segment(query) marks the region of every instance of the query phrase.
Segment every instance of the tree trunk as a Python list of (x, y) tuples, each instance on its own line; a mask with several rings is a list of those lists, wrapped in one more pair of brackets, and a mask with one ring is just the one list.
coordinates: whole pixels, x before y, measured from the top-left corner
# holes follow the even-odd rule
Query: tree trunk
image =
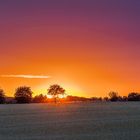
[(56, 105), (57, 101), (57, 98), (56, 97), (54, 99)]

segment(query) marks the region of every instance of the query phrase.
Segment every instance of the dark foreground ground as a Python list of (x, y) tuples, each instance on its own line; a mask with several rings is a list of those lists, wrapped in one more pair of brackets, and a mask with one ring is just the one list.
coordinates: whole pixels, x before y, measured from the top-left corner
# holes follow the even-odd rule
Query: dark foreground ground
[(0, 140), (140, 140), (140, 102), (127, 102), (125, 103), (87, 103), (59, 104), (55, 105), (47, 104), (40, 104), (18, 105), (0, 105)]

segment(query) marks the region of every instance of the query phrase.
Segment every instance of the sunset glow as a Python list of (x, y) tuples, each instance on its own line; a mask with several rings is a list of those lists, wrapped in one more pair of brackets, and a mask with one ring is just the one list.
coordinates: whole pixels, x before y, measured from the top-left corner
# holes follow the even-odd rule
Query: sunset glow
[(47, 89), (49, 85), (57, 83), (66, 89), (66, 93), (70, 95), (75, 95), (88, 97), (97, 96), (106, 96), (110, 90), (117, 91), (120, 95), (125, 95), (132, 91), (140, 92), (140, 74), (139, 76), (140, 67), (139, 63), (140, 57), (140, 27), (139, 29), (140, 21), (139, 15), (140, 9), (140, 5), (139, 1), (122, 2), (122, 0), (113, 1), (109, 0), (101, 0), (97, 1), (91, 0), (70, 0), (66, 1), (62, 0), (38, 0), (32, 1), (28, 0), (14, 1), (0, 1), (0, 10), (1, 8), (0, 17), (1, 18), (0, 25), (0, 59), (0, 87), (3, 88), (8, 96), (14, 96), (15, 88), (22, 85), (29, 85), (33, 90), (35, 95), (41, 93), (47, 94)]
[(49, 99), (52, 99), (54, 97), (51, 95), (47, 95), (48, 100)]
[(67, 97), (67, 95), (58, 95), (58, 98), (62, 99)]

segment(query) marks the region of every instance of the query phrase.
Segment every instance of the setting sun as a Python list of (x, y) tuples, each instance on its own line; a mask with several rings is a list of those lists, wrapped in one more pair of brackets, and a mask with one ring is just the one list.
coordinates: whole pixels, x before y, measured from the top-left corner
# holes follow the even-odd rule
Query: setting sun
[(58, 95), (58, 98), (63, 99), (67, 97), (67, 95)]
[(54, 97), (51, 95), (47, 95), (48, 100), (49, 99), (52, 99)]

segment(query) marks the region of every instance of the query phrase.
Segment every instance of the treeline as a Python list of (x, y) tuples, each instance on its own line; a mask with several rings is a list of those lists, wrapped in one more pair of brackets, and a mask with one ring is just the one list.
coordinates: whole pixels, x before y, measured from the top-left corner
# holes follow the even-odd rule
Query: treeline
[(116, 92), (110, 92), (109, 95), (110, 98), (108, 99), (111, 101), (115, 101), (113, 102), (118, 101), (140, 101), (140, 93), (134, 92), (129, 93), (127, 96), (118, 96), (120, 95)]
[(67, 99), (69, 101), (87, 101), (96, 102), (105, 101), (110, 102), (108, 101), (112, 102), (116, 102), (119, 101), (119, 102), (134, 101), (140, 101), (140, 93), (134, 92), (129, 93), (127, 96), (121, 96), (116, 92), (109, 92), (108, 95), (108, 97), (103, 97), (105, 98), (99, 97), (94, 97), (88, 98), (82, 97), (72, 96), (68, 96)]
[[(140, 101), (140, 93), (133, 92), (128, 94), (127, 96), (118, 96), (120, 95), (116, 92), (110, 92), (107, 97), (101, 98), (103, 97), (93, 97), (89, 98), (74, 96), (68, 96), (70, 95), (64, 96), (65, 95), (66, 95), (65, 91), (61, 86), (57, 85), (51, 85), (48, 90), (47, 94), (45, 95), (41, 94), (37, 95), (33, 97), (33, 93), (30, 87), (26, 86), (23, 86), (19, 87), (15, 90), (14, 97), (6, 97), (6, 95), (3, 89), (0, 89), (0, 104), (11, 103), (16, 103), (20, 104), (25, 103), (40, 103), (63, 102), (99, 102), (103, 101), (110, 102), (108, 101), (114, 102), (119, 101), (123, 102), (128, 101)], [(51, 97), (50, 99), (47, 95), (51, 95)], [(58, 96), (61, 95), (60, 97)]]
[[(40, 103), (55, 102), (55, 103), (59, 101), (60, 101), (60, 94), (61, 96), (61, 98), (65, 97), (66, 94), (65, 91), (60, 85), (55, 84), (50, 86), (47, 93), (47, 95), (46, 95), (41, 94), (39, 95), (35, 95), (37, 96), (33, 97), (33, 93), (30, 87), (26, 86), (21, 86), (16, 89), (14, 95), (14, 97), (6, 97), (6, 95), (3, 89), (0, 89), (0, 104), (9, 103), (16, 103), (20, 104), (25, 103)], [(48, 96), (46, 96), (49, 95), (51, 96), (51, 98), (48, 98)], [(61, 101), (65, 101), (63, 100), (65, 99), (61, 99)]]

